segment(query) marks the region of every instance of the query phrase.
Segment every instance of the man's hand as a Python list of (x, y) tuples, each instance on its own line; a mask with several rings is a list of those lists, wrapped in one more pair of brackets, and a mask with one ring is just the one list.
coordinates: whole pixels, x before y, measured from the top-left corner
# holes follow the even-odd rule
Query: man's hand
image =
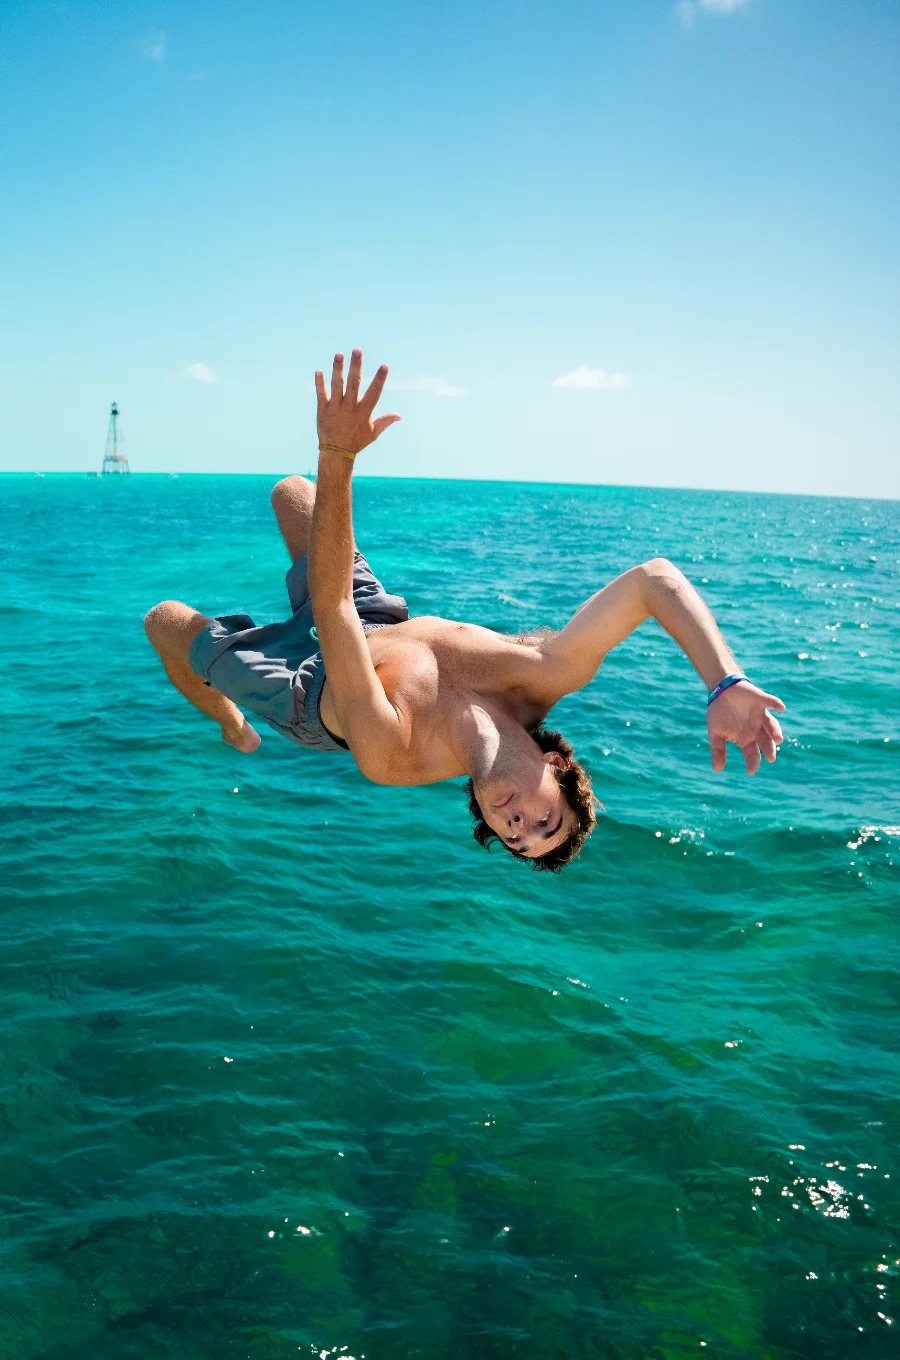
[(388, 373), (387, 365), (381, 365), (363, 397), (359, 396), (362, 372), (362, 350), (353, 349), (345, 391), (344, 386), (344, 355), (339, 353), (334, 358), (330, 398), (327, 394), (323, 371), (316, 371), (315, 380), (318, 402), (317, 426), (319, 443), (353, 456), (375, 440), (388, 427), (402, 418), (397, 414), (386, 414), (373, 421), (372, 414), (383, 390)]
[(772, 708), (779, 712), (785, 711), (785, 705), (780, 699), (763, 691), (746, 680), (725, 689), (706, 710), (713, 769), (720, 773), (726, 765), (727, 742), (733, 742), (739, 746), (745, 759), (748, 774), (753, 775), (759, 769), (761, 753), (769, 763), (775, 762), (778, 745), (784, 740), (779, 723), (767, 710)]

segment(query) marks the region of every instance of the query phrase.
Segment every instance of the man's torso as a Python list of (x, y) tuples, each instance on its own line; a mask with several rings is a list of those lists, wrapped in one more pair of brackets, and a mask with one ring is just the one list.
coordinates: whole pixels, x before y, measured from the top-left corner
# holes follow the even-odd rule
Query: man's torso
[[(365, 638), (379, 679), (408, 736), (407, 754), (395, 769), (385, 771), (385, 781), (407, 784), (434, 782), (464, 774), (450, 743), (452, 716), (480, 694), (499, 696), (515, 706), (520, 721), (528, 728), (542, 719), (564, 691), (559, 688), (559, 669), (546, 649), (553, 636), (518, 638), (502, 635), (482, 627), (433, 617), (421, 617), (368, 632)], [(326, 679), (320, 702), (321, 719), (332, 733), (343, 738)]]

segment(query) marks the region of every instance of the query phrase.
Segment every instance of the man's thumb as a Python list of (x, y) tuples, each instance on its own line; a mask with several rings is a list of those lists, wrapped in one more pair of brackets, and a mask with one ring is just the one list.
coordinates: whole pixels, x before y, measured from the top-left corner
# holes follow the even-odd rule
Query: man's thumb
[(401, 420), (400, 414), (393, 413), (381, 416), (373, 422), (373, 427), (376, 439), (382, 433), (391, 425)]

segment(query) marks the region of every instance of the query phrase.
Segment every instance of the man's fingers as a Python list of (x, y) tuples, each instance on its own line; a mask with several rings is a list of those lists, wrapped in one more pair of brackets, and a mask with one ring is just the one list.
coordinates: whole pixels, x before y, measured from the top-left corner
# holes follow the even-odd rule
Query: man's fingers
[(759, 748), (762, 754), (768, 763), (774, 763), (777, 755), (777, 746), (773, 738), (767, 734), (762, 734), (759, 739)]
[(766, 719), (764, 725), (764, 729), (777, 746), (783, 742), (783, 734), (779, 722), (770, 714), (766, 714)]
[(324, 375), (323, 371), (317, 370), (315, 374), (315, 387), (319, 404), (325, 403), (327, 399)]
[(727, 744), (723, 737), (711, 736), (710, 741), (713, 771), (720, 772), (725, 768), (727, 756)]
[(346, 395), (355, 402), (358, 398), (362, 372), (362, 351), (358, 347), (352, 351), (346, 386)]
[(391, 425), (401, 420), (401, 415), (393, 413), (382, 416), (373, 422), (373, 427), (376, 438)]
[(765, 702), (767, 708), (771, 708), (778, 712), (782, 712), (786, 711), (786, 705), (776, 696), (762, 692), (762, 696)]
[(752, 775), (756, 773), (760, 766), (760, 750), (756, 741), (740, 748), (745, 759), (748, 775)]
[(376, 405), (382, 394), (388, 374), (388, 366), (382, 363), (360, 402), (360, 406), (365, 413), (370, 414)]
[(331, 390), (331, 399), (339, 401), (343, 398), (343, 387), (344, 357), (342, 353), (337, 353), (334, 358), (332, 375)]

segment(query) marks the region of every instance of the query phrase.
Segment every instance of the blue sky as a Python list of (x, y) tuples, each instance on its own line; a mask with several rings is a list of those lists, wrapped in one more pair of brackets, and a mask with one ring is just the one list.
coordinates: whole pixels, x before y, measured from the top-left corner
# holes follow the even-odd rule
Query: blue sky
[(392, 368), (389, 404), (405, 417), (366, 457), (370, 473), (604, 482), (900, 496), (900, 9), (895, 0), (633, 0), (627, 3), (344, 3), (230, 0), (154, 4), (4, 0), (0, 22), (0, 468), (68, 470), (99, 466), (110, 400), (119, 400), (133, 466), (140, 470), (302, 472), (314, 459), (312, 371), (355, 343)]

